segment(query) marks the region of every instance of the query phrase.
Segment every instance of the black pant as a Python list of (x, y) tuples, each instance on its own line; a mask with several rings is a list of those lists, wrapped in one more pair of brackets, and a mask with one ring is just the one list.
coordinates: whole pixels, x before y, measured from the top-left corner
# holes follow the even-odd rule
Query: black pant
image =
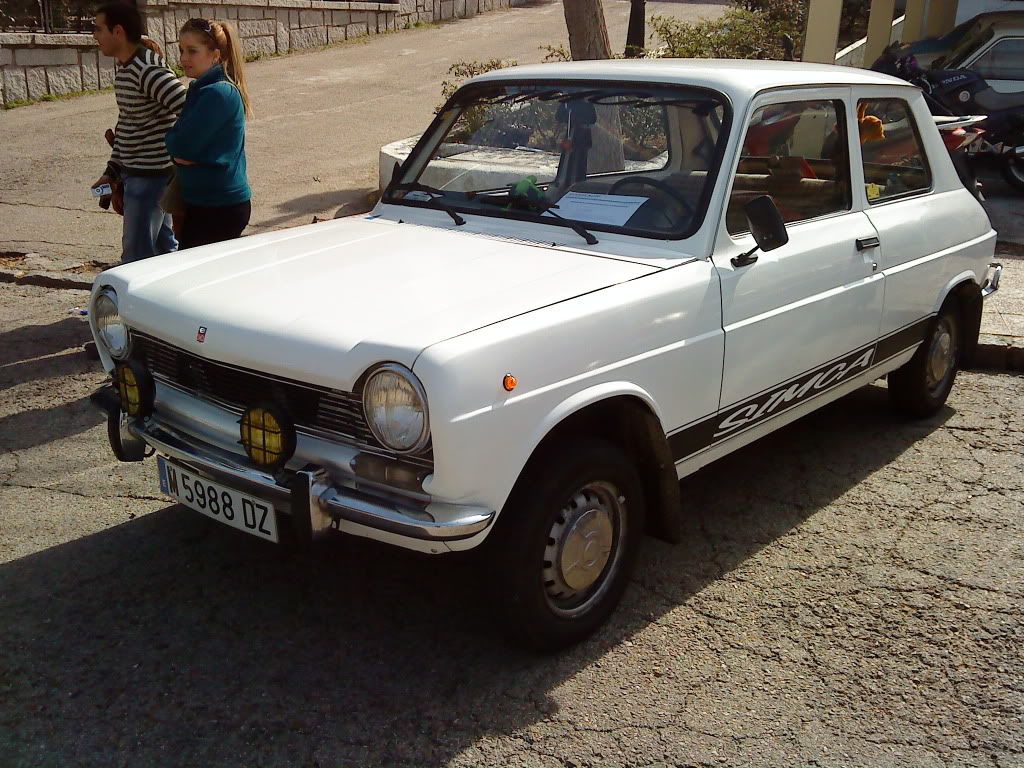
[(248, 224), (251, 213), (251, 203), (247, 201), (237, 205), (218, 207), (211, 207), (187, 205), (179, 239), (179, 248), (183, 249), (238, 238)]

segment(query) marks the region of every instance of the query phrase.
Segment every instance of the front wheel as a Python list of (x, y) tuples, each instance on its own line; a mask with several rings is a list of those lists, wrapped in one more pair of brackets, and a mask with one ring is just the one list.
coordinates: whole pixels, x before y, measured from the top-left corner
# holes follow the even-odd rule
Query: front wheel
[(959, 366), (961, 345), (959, 317), (953, 309), (945, 306), (931, 324), (925, 339), (908, 362), (888, 376), (889, 397), (898, 410), (913, 418), (923, 418), (933, 415), (944, 405), (952, 388)]
[(1010, 156), (1004, 162), (1002, 168), (1002, 173), (1006, 181), (1020, 191), (1024, 192), (1024, 158), (1017, 156)]
[(495, 577), (499, 583), (503, 617), (512, 639), (535, 650), (550, 651), (581, 641), (603, 624), (619, 602), (634, 568), (644, 527), (645, 509), (641, 483), (635, 468), (616, 446), (601, 440), (571, 440), (545, 451), (532, 459), (503, 510), (497, 528), (493, 533)]

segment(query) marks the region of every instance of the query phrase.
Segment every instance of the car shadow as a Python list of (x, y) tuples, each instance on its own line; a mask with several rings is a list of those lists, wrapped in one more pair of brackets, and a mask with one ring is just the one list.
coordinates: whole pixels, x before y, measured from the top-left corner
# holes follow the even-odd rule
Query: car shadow
[(104, 417), (90, 402), (87, 396), (44, 408), (22, 410), (10, 415), (0, 418), (0, 450), (17, 452), (83, 433), (104, 421)]
[[(92, 338), (88, 323), (77, 317), (67, 317), (52, 323), (41, 325), (27, 325), (0, 333), (0, 391), (28, 382), (97, 370), (98, 363), (86, 357), (81, 347)], [(0, 430), (0, 441), (3, 434)]]
[(952, 409), (917, 424), (893, 420), (883, 387), (872, 385), (720, 461), (682, 482), (687, 539), (678, 547), (648, 540), (645, 559), (625, 600), (608, 625), (589, 641), (555, 656), (535, 656), (505, 644), (490, 611), (502, 598), (479, 582), (472, 558), (428, 558), (353, 538), (338, 538), (303, 558), (230, 530), (177, 505), (0, 566), (0, 732), (8, 731), (7, 759), (16, 764), (161, 764), (243, 764), (336, 765), (349, 764), (442, 766), (486, 736), (513, 734), (558, 711), (551, 691), (621, 643), (823, 509), (947, 420)]
[(78, 317), (66, 317), (54, 322), (43, 325), (23, 325), (12, 330), (0, 332), (0, 369), (24, 361), (33, 360), (73, 348), (79, 348), (92, 337), (88, 323)]
[(279, 214), (267, 219), (261, 219), (250, 226), (250, 233), (269, 231), (287, 224), (295, 224), (296, 217), (307, 216), (310, 220), (321, 211), (335, 209), (333, 219), (367, 212), (371, 210), (376, 202), (378, 191), (375, 187), (360, 187), (350, 189), (332, 190), (301, 196), (279, 204), (274, 208)]

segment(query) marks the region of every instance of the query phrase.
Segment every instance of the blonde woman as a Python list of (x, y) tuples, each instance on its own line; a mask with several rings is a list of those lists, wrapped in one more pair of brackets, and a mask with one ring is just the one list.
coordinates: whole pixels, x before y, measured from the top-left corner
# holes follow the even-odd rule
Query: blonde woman
[(167, 149), (176, 167), (176, 175), (185, 210), (179, 238), (181, 249), (237, 238), (249, 223), (251, 193), (247, 178), (245, 151), (245, 118), (251, 113), (244, 75), (244, 62), (237, 33), (227, 22), (191, 19), (182, 26), (179, 37), (180, 64), (186, 76), (193, 78), (179, 120), (166, 135)]

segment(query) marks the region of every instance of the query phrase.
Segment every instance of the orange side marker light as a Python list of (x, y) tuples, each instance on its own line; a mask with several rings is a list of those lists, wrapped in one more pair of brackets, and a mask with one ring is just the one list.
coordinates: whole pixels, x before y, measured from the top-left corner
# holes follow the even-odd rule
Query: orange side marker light
[(516, 377), (511, 374), (506, 374), (503, 379), (503, 387), (506, 391), (510, 392), (514, 390), (518, 385), (518, 381)]

